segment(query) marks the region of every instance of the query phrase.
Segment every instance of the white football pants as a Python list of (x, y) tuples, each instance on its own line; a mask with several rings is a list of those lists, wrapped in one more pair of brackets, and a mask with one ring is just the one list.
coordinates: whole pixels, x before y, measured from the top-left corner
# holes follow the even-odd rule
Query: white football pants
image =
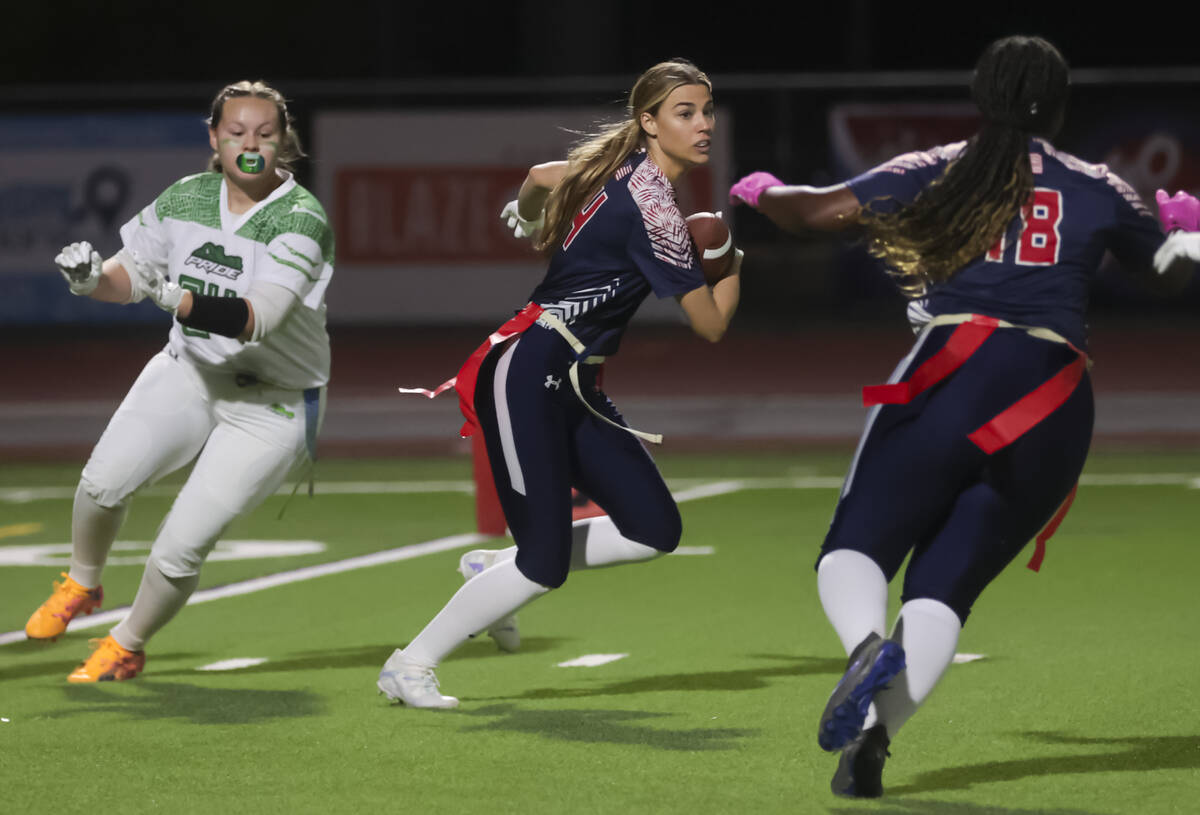
[[(278, 489), (296, 466), (306, 462), (324, 413), (325, 391), (320, 389), (311, 428), (303, 392), (259, 384), (238, 387), (233, 374), (204, 371), (164, 350), (150, 360), (110, 421), (82, 472), (81, 487), (101, 508), (122, 505), (132, 493), (195, 460), (194, 467), (162, 525), (153, 544), (150, 560), (167, 577), (180, 578), (195, 575), (227, 525), (236, 517), (250, 511)], [(116, 529), (100, 543), (105, 557)]]

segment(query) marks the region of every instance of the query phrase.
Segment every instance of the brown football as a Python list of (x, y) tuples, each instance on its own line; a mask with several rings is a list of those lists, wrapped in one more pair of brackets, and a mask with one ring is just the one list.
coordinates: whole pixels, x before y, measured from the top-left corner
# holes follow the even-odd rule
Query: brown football
[(707, 212), (698, 212), (686, 218), (690, 233), (699, 254), (707, 283), (712, 286), (727, 275), (734, 257), (734, 249), (730, 230), (718, 214)]

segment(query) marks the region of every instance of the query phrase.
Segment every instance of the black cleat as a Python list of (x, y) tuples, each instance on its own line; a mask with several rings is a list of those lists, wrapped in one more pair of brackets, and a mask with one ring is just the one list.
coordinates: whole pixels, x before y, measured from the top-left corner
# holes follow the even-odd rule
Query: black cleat
[(831, 752), (842, 749), (859, 737), (870, 705), (876, 693), (886, 687), (889, 682), (905, 668), (905, 654), (899, 643), (872, 632), (851, 653), (845, 673), (831, 695), (819, 722), (818, 742), (822, 749)]
[(890, 754), (887, 749), (890, 743), (884, 725), (880, 724), (868, 729), (843, 749), (837, 769), (831, 783), (831, 790), (838, 796), (856, 798), (877, 798), (883, 796), (882, 772), (886, 759)]

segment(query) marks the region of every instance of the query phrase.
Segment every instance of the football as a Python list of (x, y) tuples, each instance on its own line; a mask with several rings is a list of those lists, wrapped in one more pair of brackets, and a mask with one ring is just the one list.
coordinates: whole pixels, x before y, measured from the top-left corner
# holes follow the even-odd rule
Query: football
[(734, 257), (731, 232), (719, 215), (709, 212), (698, 212), (687, 217), (686, 221), (693, 241), (700, 257), (707, 285), (713, 285), (727, 275)]

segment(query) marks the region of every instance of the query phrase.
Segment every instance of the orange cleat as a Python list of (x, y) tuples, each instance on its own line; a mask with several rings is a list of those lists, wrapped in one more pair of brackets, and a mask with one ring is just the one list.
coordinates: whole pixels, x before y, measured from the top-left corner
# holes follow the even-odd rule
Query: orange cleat
[(123, 647), (110, 635), (101, 640), (95, 639), (90, 641), (94, 649), (90, 657), (69, 675), (68, 682), (80, 683), (131, 679), (143, 670), (145, 663), (145, 651), (132, 652)]
[(62, 573), (63, 582), (54, 581), (54, 590), (50, 598), (37, 609), (27, 622), (25, 629), (27, 638), (34, 640), (54, 640), (64, 632), (72, 619), (82, 614), (90, 614), (101, 605), (103, 597), (102, 586), (90, 590), (70, 578), (67, 573)]

